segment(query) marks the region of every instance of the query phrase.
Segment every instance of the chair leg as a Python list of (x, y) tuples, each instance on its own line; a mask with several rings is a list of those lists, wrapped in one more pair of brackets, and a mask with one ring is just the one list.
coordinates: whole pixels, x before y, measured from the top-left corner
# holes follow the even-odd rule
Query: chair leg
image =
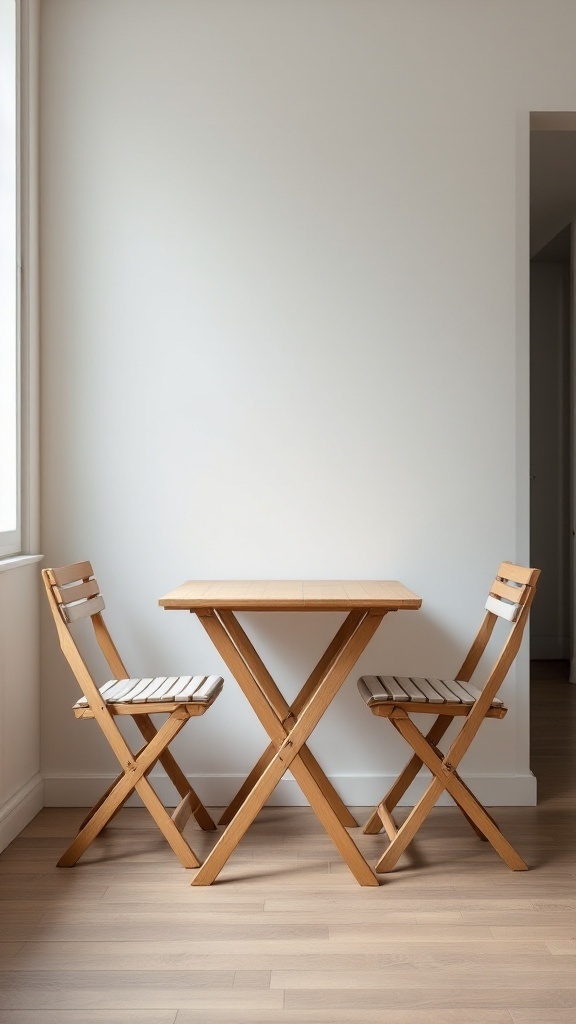
[(472, 793), (453, 773), (446, 787), (450, 794), (461, 807), (466, 816), (475, 821), (487, 839), (505, 862), (513, 870), (527, 870), (528, 866), (504, 836), (492, 818)]
[[(82, 831), (92, 818), (116, 786), (124, 776), (124, 772), (121, 772), (113, 781), (102, 795), (83, 820), (78, 827), (78, 833)], [(119, 813), (130, 794), (128, 794), (124, 801), (120, 804), (108, 820), (107, 825)], [(143, 753), (147, 745), (146, 743), (136, 754), (136, 759)]]
[(445, 787), (437, 779), (433, 779), (420, 800), (414, 807), (381, 858), (377, 863), (375, 868), (376, 872), (380, 873), (393, 870), (399, 858), (412, 840), (435, 804)]
[[(363, 830), (364, 834), (379, 834), (384, 824), (378, 809), (383, 808), (390, 816), (402, 797), (416, 777), (423, 763), (421, 758), (414, 754), (379, 805), (370, 817)], [(435, 720), (426, 737), (429, 743), (437, 744), (447, 730), (452, 720), (451, 716), (439, 715)], [(394, 718), (389, 720), (395, 725)]]
[[(391, 841), (396, 837), (398, 831), (398, 827), (392, 815), (388, 809), (385, 800), (383, 800), (376, 810), (380, 822)], [(363, 832), (367, 833), (367, 828), (365, 828)], [(375, 828), (374, 830), (371, 834), (376, 834)]]
[(443, 761), (437, 754), (407, 715), (403, 713), (395, 716), (395, 723), (404, 737), (435, 777), (376, 867), (377, 871), (390, 870), (413, 837), (442, 792), (446, 790), (489, 841), (508, 866), (513, 870), (527, 870), (526, 864), (499, 830), (495, 823), (474, 796), (460, 780), (455, 771), (456, 765), (448, 763), (448, 755)]
[(134, 790), (137, 791), (151, 815), (185, 868), (198, 867), (200, 862), (166, 811), (147, 779), (142, 778), (134, 785), (128, 776), (124, 776), (100, 806), (90, 817), (87, 825), (79, 832), (74, 841), (58, 861), (57, 867), (70, 867), (74, 865), (92, 842), (100, 833), (125, 802)]
[[(154, 730), (154, 734), (151, 740), (136, 756), (132, 756), (124, 741), (122, 741), (126, 753), (122, 776), (118, 777), (90, 814), (73, 842), (58, 861), (58, 867), (68, 867), (73, 866), (91, 843), (119, 810), (136, 787), (146, 806), (154, 807), (154, 817), (182, 862), (189, 866), (198, 866), (198, 862), (171, 820), (146, 778), (167, 747), (186, 723), (189, 717), (177, 708), (158, 731)], [(164, 827), (159, 823), (158, 816), (165, 823), (158, 810), (158, 804), (162, 810), (163, 814), (170, 824)], [(171, 841), (173, 830), (178, 833), (180, 840)], [(182, 844), (186, 845), (188, 854), (183, 848)], [(166, 831), (171, 835), (169, 839)]]
[(142, 777), (135, 788), (156, 823), (176, 855), (185, 868), (194, 868), (200, 866), (200, 862), (172, 819), (147, 779)]
[[(119, 782), (124, 776), (124, 772), (121, 772), (102, 795), (95, 805), (94, 805), (78, 827), (77, 833), (80, 833), (88, 824), (105, 801), (115, 788)], [(121, 810), (125, 799), (122, 804), (120, 804), (108, 820), (108, 822)], [(130, 794), (128, 794), (126, 798), (127, 799)]]
[[(431, 794), (423, 805), (424, 796), (416, 805), (402, 826), (396, 827), (395, 832), (385, 827), (391, 843), (376, 865), (376, 871), (380, 873), (392, 870), (400, 857), (411, 841), (441, 794), (443, 787), (439, 787), (437, 794), (433, 798)], [(466, 812), (458, 800), (458, 806), (480, 839), (487, 840), (487, 837)], [(379, 806), (378, 811), (383, 807)]]
[[(488, 841), (487, 837), (472, 818), (468, 814), (459, 801), (457, 805), (473, 830), (482, 841)], [(465, 784), (460, 775), (455, 770), (454, 775), (470, 795), (474, 796), (466, 783)], [(494, 820), (484, 808), (487, 815), (495, 826), (496, 824)], [(442, 757), (441, 753), (438, 750), (434, 751)]]
[[(188, 781), (181, 769), (168, 749), (162, 753), (159, 759), (167, 774), (182, 798), (189, 796), (191, 812), (200, 827), (206, 831), (214, 831), (218, 828), (204, 805)], [(137, 726), (145, 739), (149, 742), (156, 734), (157, 730), (149, 715), (138, 715), (133, 717)]]
[(135, 786), (133, 781), (127, 774), (123, 774), (93, 812), (89, 815), (85, 825), (80, 830), (72, 843), (57, 863), (57, 867), (70, 867), (74, 865), (92, 842), (100, 833), (134, 790)]
[[(468, 822), (471, 828), (482, 841), (487, 841), (487, 837), (472, 818), (467, 814), (460, 801), (456, 800), (455, 801), (464, 817)], [(440, 760), (442, 761), (444, 757), (443, 753), (435, 744), (431, 743), (430, 746)], [(471, 792), (454, 768), (454, 775), (469, 793)], [(496, 823), (491, 819), (494, 824)]]

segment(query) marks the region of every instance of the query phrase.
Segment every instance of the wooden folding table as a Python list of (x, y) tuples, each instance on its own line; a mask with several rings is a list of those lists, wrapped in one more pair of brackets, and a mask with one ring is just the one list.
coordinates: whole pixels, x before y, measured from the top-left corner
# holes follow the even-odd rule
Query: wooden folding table
[[(291, 771), (304, 794), (360, 885), (379, 885), (378, 878), (361, 854), (346, 828), (357, 824), (307, 746), (308, 738), (358, 660), (385, 615), (390, 611), (419, 609), (422, 600), (397, 581), (189, 581), (161, 598), (159, 603), (163, 608), (185, 610), (196, 614), (221, 656), (242, 689), (271, 740), (270, 744), (219, 821), (227, 827), (194, 879), (193, 885), (211, 884), (287, 770)], [(237, 619), (235, 612), (331, 611), (348, 613), (343, 623), (291, 705), (285, 699)]]

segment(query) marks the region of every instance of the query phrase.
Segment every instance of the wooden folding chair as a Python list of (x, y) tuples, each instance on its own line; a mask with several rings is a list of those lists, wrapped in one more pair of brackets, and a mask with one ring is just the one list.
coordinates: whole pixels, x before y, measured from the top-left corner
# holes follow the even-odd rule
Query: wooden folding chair
[[(388, 719), (414, 750), (414, 755), (367, 822), (363, 833), (376, 834), (384, 828), (391, 842), (376, 866), (376, 872), (391, 871), (444, 790), (450, 794), (480, 838), (489, 841), (512, 870), (524, 870), (528, 867), (500, 831), (494, 821), (462, 780), (457, 769), (485, 717), (502, 719), (507, 711), (497, 693), (517, 654), (534, 596), (540, 570), (502, 562), (485, 603), (486, 614), (471, 648), (455, 678), (450, 680), (387, 676), (363, 676), (358, 681), (359, 691), (373, 714)], [(499, 617), (512, 625), (506, 641), (481, 690), (469, 682), (478, 665)], [(431, 772), (432, 780), (400, 828), (396, 824), (391, 814), (424, 763)], [(443, 754), (438, 745), (453, 719), (463, 717), (463, 724), (447, 753)], [(437, 716), (427, 734), (423, 735), (411, 719), (411, 714), (433, 714)]]
[[(169, 751), (168, 746), (190, 718), (203, 714), (214, 702), (224, 683), (220, 676), (179, 676), (136, 679), (130, 678), (105, 624), (102, 614), (104, 602), (90, 562), (82, 562), (68, 566), (43, 570), (42, 575), (62, 650), (74, 673), (84, 695), (72, 708), (78, 719), (96, 719), (121, 765), (122, 771), (83, 821), (75, 839), (58, 862), (59, 867), (72, 866), (135, 790), (138, 794), (184, 867), (198, 867), (200, 862), (181, 833), (191, 813), (203, 830), (215, 830), (216, 825)], [(114, 677), (98, 688), (81, 656), (70, 629), (71, 624), (87, 617), (91, 620), (98, 644)], [(181, 797), (179, 805), (170, 817), (148, 780), (148, 775), (159, 760)], [(146, 742), (136, 754), (130, 749), (115, 720), (117, 716), (131, 716)], [(167, 720), (157, 729), (150, 716), (156, 714), (168, 714)]]

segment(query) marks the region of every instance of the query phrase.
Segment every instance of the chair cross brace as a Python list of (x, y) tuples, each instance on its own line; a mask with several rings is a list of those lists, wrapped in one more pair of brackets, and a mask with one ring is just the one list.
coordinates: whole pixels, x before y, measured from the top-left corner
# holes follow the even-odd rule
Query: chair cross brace
[(402, 708), (395, 708), (390, 717), (398, 730), (412, 747), (416, 754), (416, 759), (427, 766), (434, 776), (421, 798), (396, 833), (387, 849), (376, 865), (376, 871), (383, 872), (391, 870), (444, 790), (449, 793), (479, 833), (487, 839), (509, 867), (514, 870), (526, 870), (527, 866), (498, 828), (494, 821), (460, 778), (456, 769), (476, 730), (469, 728), (470, 737), (465, 744), (467, 725), (473, 725), (469, 718), (444, 758), (429, 738), (424, 736)]
[(187, 722), (189, 715), (184, 707), (177, 707), (149, 742), (137, 754), (133, 754), (120, 732), (103, 709), (94, 708), (96, 719), (100, 718), (102, 727), (123, 770), (104, 796), (83, 823), (78, 834), (71, 845), (58, 862), (58, 866), (64, 867), (73, 866), (90, 844), (120, 809), (132, 792), (136, 791), (152, 815), (170, 845), (185, 867), (196, 867), (200, 863), (166, 810), (146, 777), (160, 758), (166, 748)]

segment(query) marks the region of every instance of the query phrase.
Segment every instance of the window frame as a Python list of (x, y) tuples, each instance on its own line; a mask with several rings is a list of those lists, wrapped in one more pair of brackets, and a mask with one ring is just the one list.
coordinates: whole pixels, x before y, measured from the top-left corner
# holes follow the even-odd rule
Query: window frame
[[(10, 447), (12, 447), (12, 430), (14, 430), (15, 453), (15, 499), (16, 527), (11, 530), (0, 530), (0, 558), (20, 552), (22, 547), (21, 524), (22, 500), (21, 490), (22, 480), (22, 441), (20, 424), (22, 413), (21, 390), (22, 383), (21, 372), (21, 324), (20, 319), (21, 229), (20, 148), (20, 106), (19, 91), (20, 63), (19, 57), (20, 25), (20, 13), (18, 0), (12, 0), (14, 7), (14, 21), (13, 50), (10, 54), (9, 61), (10, 68), (14, 67), (14, 99), (13, 120), (10, 114), (10, 144), (6, 151), (12, 151), (14, 180), (14, 246), (15, 264), (13, 268), (15, 323), (14, 352), (9, 357), (10, 361), (14, 355), (15, 420), (10, 428)], [(1, 0), (8, 8), (11, 0)], [(12, 138), (12, 122), (14, 126), (14, 134)]]
[(18, 519), (17, 530), (0, 532), (0, 571), (38, 560), (40, 531), (39, 486), (40, 482), (39, 459), (39, 227), (38, 190), (39, 144), (39, 50), (40, 0), (13, 0), (15, 7), (16, 126), (16, 272), (17, 362), (16, 382), (17, 392), (17, 497)]

